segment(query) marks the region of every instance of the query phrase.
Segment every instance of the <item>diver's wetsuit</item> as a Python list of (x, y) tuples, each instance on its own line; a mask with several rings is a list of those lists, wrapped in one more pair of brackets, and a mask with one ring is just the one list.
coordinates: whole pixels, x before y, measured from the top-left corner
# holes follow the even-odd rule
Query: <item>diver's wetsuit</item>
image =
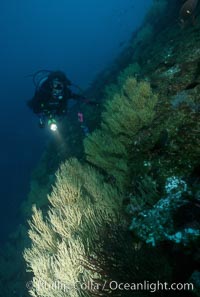
[[(34, 82), (36, 86), (36, 91), (34, 96), (31, 100), (27, 102), (28, 106), (33, 110), (33, 112), (39, 116), (39, 127), (44, 128), (47, 122), (48, 126), (49, 125), (51, 130), (56, 131), (57, 129), (56, 121), (57, 121), (56, 117), (62, 117), (67, 111), (67, 100), (72, 99), (79, 100), (85, 103), (92, 105), (97, 105), (96, 101), (91, 101), (87, 99), (82, 95), (76, 94), (71, 91), (69, 87), (72, 85), (64, 73), (60, 71), (55, 71), (57, 72), (52, 72), (47, 76), (42, 79), (44, 80), (39, 80), (39, 84), (36, 83), (36, 79)], [(81, 123), (81, 127), (86, 135), (88, 133), (88, 129), (83, 122), (83, 115), (80, 111), (77, 117), (81, 116), (81, 119), (77, 118)]]
[(59, 116), (65, 113), (67, 108), (67, 100), (71, 99), (75, 99), (75, 100), (84, 98), (83, 97), (83, 96), (76, 94), (75, 94), (67, 87), (66, 83), (63, 83), (63, 94), (62, 99), (55, 98), (52, 94), (51, 80), (49, 78), (45, 81), (44, 81), (38, 90), (37, 89), (34, 96), (28, 103), (29, 107), (33, 110), (34, 113), (39, 114), (43, 113), (43, 114), (47, 115), (53, 113)]

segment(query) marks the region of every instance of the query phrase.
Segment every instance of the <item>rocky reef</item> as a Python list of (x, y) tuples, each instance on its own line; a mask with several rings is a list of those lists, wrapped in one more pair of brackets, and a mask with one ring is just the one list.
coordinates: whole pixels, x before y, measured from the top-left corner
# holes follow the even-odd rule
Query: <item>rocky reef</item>
[[(80, 296), (149, 296), (150, 290), (117, 290), (110, 286), (111, 282), (132, 284), (147, 281), (151, 283), (161, 282), (185, 284), (189, 282), (194, 285), (193, 290), (182, 290), (176, 291), (158, 290), (156, 296), (199, 296), (200, 236), (200, 126), (199, 118), (200, 96), (200, 52), (199, 48), (200, 6), (195, 7), (192, 20), (180, 24), (180, 10), (184, 2), (172, 0), (156, 0), (153, 4), (142, 25), (131, 37), (129, 45), (109, 68), (99, 74), (85, 94), (87, 96), (98, 101), (98, 106), (81, 106), (90, 132), (86, 137), (75, 116), (81, 107), (74, 106), (69, 118), (62, 122), (62, 141), (53, 141), (43, 156), (40, 163), (33, 174), (29, 196), (22, 207), (25, 218), (29, 220), (29, 225), (21, 226), (11, 240), (10, 248), (2, 251), (0, 260), (6, 271), (1, 272), (1, 291), (4, 296), (28, 296), (25, 284), (28, 280), (32, 281), (29, 293), (33, 296), (51, 297)], [(25, 273), (23, 258), (13, 260), (16, 250), (24, 255), (30, 273)], [(58, 290), (52, 287), (55, 282), (64, 285)], [(15, 270), (10, 264), (11, 258), (14, 262)], [(17, 271), (21, 271), (20, 277), (16, 278)], [(89, 283), (94, 286), (80, 286)], [(13, 278), (17, 279), (13, 286)]]

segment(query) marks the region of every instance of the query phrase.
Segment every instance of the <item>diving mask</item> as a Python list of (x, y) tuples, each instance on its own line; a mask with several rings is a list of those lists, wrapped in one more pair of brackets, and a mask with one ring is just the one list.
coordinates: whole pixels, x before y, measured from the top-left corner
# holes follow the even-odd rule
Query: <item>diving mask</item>
[(52, 95), (55, 99), (59, 99), (59, 100), (63, 99), (64, 86), (62, 82), (58, 79), (54, 79), (52, 83)]

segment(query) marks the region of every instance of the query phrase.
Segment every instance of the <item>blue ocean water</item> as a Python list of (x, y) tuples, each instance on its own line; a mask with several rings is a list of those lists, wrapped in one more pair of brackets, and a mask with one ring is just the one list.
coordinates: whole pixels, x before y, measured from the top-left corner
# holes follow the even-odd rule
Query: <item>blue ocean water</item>
[(153, 0), (111, 0), (107, 1), (93, 0), (35, 0), (7, 1), (3, 0), (1, 4), (0, 16), (1, 36), (0, 59), (0, 82), (1, 90), (0, 111), (1, 143), (0, 166), (0, 197), (1, 201), (0, 216), (0, 241), (5, 240), (9, 234), (21, 220), (19, 206), (26, 197), (28, 192), (31, 172), (39, 160), (43, 151), (49, 140), (49, 135), (38, 128), (37, 119), (26, 106), (26, 102), (34, 95), (34, 85), (29, 75), (40, 69), (63, 70), (73, 82), (83, 88), (87, 88), (98, 73), (109, 65), (127, 43), (131, 34), (141, 23), (146, 12)]

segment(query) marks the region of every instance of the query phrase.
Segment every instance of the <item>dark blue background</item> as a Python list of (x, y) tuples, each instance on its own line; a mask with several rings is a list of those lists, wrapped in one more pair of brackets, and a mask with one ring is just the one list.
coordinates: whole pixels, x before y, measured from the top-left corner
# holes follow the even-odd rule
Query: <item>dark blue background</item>
[(0, 124), (1, 134), (0, 175), (0, 197), (1, 201), (0, 216), (0, 240), (4, 240), (20, 221), (19, 210), (20, 204), (26, 197), (28, 191), (31, 171), (38, 162), (49, 139), (48, 134), (38, 129), (37, 120), (26, 106), (26, 100), (30, 99), (35, 91), (31, 78), (25, 77), (41, 69), (59, 69), (65, 71), (71, 80), (82, 88), (86, 88), (98, 72), (108, 66), (121, 50), (119, 44), (124, 41), (128, 42), (130, 35), (141, 23), (144, 15), (152, 0), (20, 0), (2, 1), (0, 12), (0, 36), (1, 40), (0, 53)]

